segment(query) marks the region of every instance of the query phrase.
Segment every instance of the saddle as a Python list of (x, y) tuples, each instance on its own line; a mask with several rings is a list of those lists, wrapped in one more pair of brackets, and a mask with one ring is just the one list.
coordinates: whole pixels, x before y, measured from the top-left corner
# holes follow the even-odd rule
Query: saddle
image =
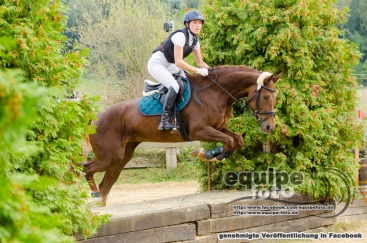
[[(144, 80), (144, 84), (143, 97), (139, 103), (139, 109), (142, 114), (148, 116), (157, 115), (161, 115), (163, 106), (166, 96), (168, 89), (163, 84), (153, 82), (149, 80)], [(181, 116), (180, 112), (187, 104), (191, 96), (190, 85), (186, 77), (184, 77), (178, 74), (173, 74), (180, 88), (175, 101), (175, 104), (170, 114), (174, 117), (174, 122), (179, 124), (179, 129), (183, 137), (186, 141), (190, 141), (189, 138), (187, 129), (185, 125)], [(171, 131), (175, 133), (175, 130)]]
[[(163, 85), (162, 84), (153, 82), (149, 80), (144, 80), (144, 87), (143, 96), (153, 96), (158, 99), (163, 106), (165, 99), (165, 98), (168, 91), (168, 88)], [(179, 86), (179, 92), (176, 98), (176, 104), (177, 106), (180, 101), (184, 101), (184, 94), (186, 89), (186, 85), (187, 79), (177, 74), (173, 74)], [(153, 95), (158, 94), (158, 98)]]

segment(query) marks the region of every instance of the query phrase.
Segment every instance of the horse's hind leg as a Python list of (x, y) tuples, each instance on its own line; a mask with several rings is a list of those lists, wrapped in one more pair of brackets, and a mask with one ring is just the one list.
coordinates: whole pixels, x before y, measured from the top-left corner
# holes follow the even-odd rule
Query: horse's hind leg
[(92, 196), (98, 196), (98, 188), (95, 182), (93, 177), (96, 172), (100, 172), (103, 171), (101, 167), (101, 169), (98, 168), (98, 164), (102, 164), (96, 159), (93, 159), (95, 160), (83, 164), (84, 168), (85, 177), (90, 187), (92, 192)]
[(112, 187), (118, 178), (122, 170), (125, 166), (131, 159), (133, 155), (135, 148), (139, 145), (139, 141), (135, 143), (127, 143), (125, 147), (124, 156), (122, 160), (118, 162), (115, 166), (107, 170), (106, 171), (103, 179), (99, 185), (99, 190), (101, 194), (102, 198), (102, 205), (104, 206), (106, 205), (107, 197)]

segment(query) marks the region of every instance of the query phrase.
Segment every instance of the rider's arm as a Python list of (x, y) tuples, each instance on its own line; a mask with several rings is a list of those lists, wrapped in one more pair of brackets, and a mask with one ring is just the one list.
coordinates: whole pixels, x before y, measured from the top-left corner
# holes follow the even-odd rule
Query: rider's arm
[(209, 68), (209, 67), (202, 59), (201, 53), (200, 49), (194, 49), (193, 52), (196, 63), (199, 68)]
[(196, 72), (197, 70), (197, 68), (193, 66), (192, 66), (183, 60), (183, 47), (176, 45), (174, 45), (174, 51), (175, 65), (179, 68), (187, 71)]

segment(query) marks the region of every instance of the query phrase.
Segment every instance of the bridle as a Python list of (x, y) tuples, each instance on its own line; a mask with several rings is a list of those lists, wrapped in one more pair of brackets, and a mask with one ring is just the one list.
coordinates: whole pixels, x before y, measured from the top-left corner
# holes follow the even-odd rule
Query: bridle
[[(256, 107), (254, 112), (252, 112), (252, 114), (254, 117), (260, 124), (265, 121), (272, 116), (276, 116), (275, 115), (276, 112), (274, 110), (270, 111), (263, 111), (259, 112), (260, 108), (260, 93), (262, 88), (274, 92), (277, 90), (269, 88), (265, 86), (258, 84), (257, 89), (255, 93), (251, 98), (246, 101), (246, 103), (245, 107), (248, 107), (249, 102), (255, 98), (256, 96)], [(259, 116), (263, 114), (268, 114), (268, 116), (263, 119)]]
[[(260, 109), (260, 93), (262, 88), (276, 93), (276, 89), (272, 89), (258, 83), (257, 88), (257, 89), (255, 93), (251, 98), (247, 100), (245, 105), (244, 108), (248, 108), (249, 103), (256, 97), (256, 106), (255, 111), (251, 113), (257, 121), (258, 121), (260, 125), (262, 123), (272, 116), (276, 116), (275, 115), (276, 112), (274, 110), (270, 111), (259, 111)], [(216, 84), (232, 98), (242, 106), (243, 106), (237, 98), (236, 98), (232, 95), (222, 86), (214, 79), (212, 78), (208, 75), (207, 77), (214, 83)], [(259, 116), (264, 114), (268, 114), (268, 116), (263, 119)], [(212, 68), (212, 72), (213, 70), (217, 78), (217, 73)]]

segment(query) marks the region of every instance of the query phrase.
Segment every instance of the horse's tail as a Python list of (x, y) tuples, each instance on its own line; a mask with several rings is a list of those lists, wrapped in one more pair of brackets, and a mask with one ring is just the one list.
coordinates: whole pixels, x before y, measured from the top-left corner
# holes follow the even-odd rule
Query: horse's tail
[[(81, 141), (82, 149), (82, 156), (84, 157), (84, 161), (80, 163), (77, 164), (77, 166), (84, 166), (88, 163), (87, 158), (88, 155), (92, 150), (93, 152), (92, 147), (89, 139), (89, 135), (88, 134), (82, 142)], [(68, 171), (74, 172), (79, 178), (81, 175), (81, 174), (75, 171), (72, 163), (71, 161), (68, 165)], [(91, 124), (91, 123), (92, 122), (88, 123)]]
[[(81, 154), (84, 158), (84, 162), (88, 161), (87, 160), (87, 156), (88, 158), (89, 153), (93, 151), (90, 141), (89, 135), (86, 135), (84, 139), (81, 143), (82, 147), (82, 154)], [(93, 122), (92, 118), (88, 123), (87, 126), (91, 126)]]
[(82, 140), (82, 155), (85, 159), (85, 161), (87, 161), (87, 157), (90, 152), (93, 151), (92, 147), (90, 142), (89, 135), (87, 135), (84, 140), (83, 142)]

